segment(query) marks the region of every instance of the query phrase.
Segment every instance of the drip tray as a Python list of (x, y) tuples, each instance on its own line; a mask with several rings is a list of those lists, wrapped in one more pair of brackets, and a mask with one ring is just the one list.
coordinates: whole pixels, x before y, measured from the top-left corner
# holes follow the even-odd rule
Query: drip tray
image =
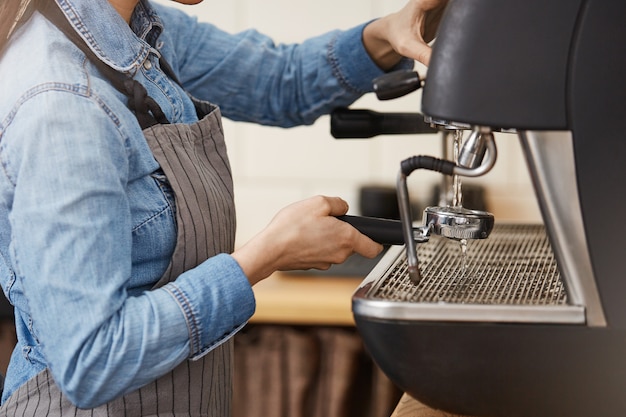
[(585, 307), (568, 304), (568, 297), (553, 253), (543, 225), (528, 225), (496, 224), (489, 238), (481, 240), (469, 240), (464, 252), (460, 242), (432, 235), (429, 242), (417, 245), (422, 280), (415, 285), (408, 276), (405, 246), (393, 246), (366, 278), (353, 296), (353, 314), (374, 318), (398, 320), (509, 322), (530, 323), (585, 323)]

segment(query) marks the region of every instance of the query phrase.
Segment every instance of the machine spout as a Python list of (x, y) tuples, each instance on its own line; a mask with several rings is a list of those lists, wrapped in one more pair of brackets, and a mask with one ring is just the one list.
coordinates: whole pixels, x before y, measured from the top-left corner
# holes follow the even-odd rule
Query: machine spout
[[(468, 139), (464, 148), (467, 162), (470, 166), (463, 166), (455, 162), (427, 156), (414, 156), (403, 161), (397, 179), (397, 192), (404, 239), (406, 247), (409, 276), (414, 283), (418, 283), (421, 278), (412, 221), (407, 183), (407, 178), (410, 173), (420, 168), (436, 171), (446, 175), (456, 175), (474, 177), (482, 175), (490, 171), (494, 165), (497, 157), (497, 153), (493, 134), (489, 128), (481, 127), (474, 127), (471, 135)], [(490, 213), (482, 211), (470, 210), (459, 207), (430, 207), (425, 210), (424, 227), (428, 234), (432, 233), (456, 240), (473, 239), (483, 239), (488, 237), (494, 225), (494, 216)]]

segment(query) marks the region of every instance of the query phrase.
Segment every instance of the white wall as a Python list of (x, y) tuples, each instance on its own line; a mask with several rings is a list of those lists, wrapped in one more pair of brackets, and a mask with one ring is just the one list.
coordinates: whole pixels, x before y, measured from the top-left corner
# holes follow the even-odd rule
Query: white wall
[[(317, 194), (341, 196), (351, 204), (351, 213), (358, 214), (357, 199), (359, 186), (366, 184), (394, 184), (400, 161), (412, 155), (425, 154), (440, 156), (441, 148), (440, 137), (436, 135), (378, 137), (366, 140), (334, 140), (329, 132), (329, 117), (323, 117), (312, 126), (289, 129), (272, 128), (228, 121), (224, 123), (231, 162), (234, 174), (238, 220), (237, 243), (241, 244), (263, 228), (280, 208), (292, 202)], [(202, 4), (191, 6), (175, 5), (203, 20), (211, 22), (230, 32), (234, 32), (253, 27), (271, 36), (278, 42), (295, 42), (331, 29), (350, 27), (379, 16), (399, 10), (406, 0), (234, 0), (228, 1), (204, 0)], [(500, 133), (496, 138), (499, 156), (495, 168), (477, 182), (486, 186), (489, 208), (499, 220), (526, 222), (540, 221), (540, 216), (517, 137)], [(380, 103), (373, 94), (363, 98), (354, 104), (352, 108), (367, 108), (382, 112), (389, 111), (419, 112), (421, 95), (415, 93), (402, 98)], [(430, 196), (432, 184), (439, 182), (439, 175), (426, 172), (415, 172), (409, 179), (411, 198), (422, 202)], [(427, 71), (423, 66), (415, 66), (421, 75)]]

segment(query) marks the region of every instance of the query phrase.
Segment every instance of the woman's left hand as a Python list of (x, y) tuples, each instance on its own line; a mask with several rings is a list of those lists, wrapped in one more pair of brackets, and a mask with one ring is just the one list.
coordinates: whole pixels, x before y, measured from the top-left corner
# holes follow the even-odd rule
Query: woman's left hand
[(401, 10), (374, 21), (366, 26), (363, 33), (363, 42), (367, 51), (380, 68), (384, 70), (390, 69), (398, 63), (403, 56), (414, 59), (425, 65), (429, 63), (431, 51), (428, 42), (433, 40), (446, 5), (448, 0), (410, 0)]

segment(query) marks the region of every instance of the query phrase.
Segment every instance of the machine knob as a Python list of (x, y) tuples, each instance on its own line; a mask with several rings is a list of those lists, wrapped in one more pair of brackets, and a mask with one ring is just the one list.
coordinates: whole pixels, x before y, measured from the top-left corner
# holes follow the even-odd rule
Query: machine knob
[(415, 91), (421, 87), (421, 80), (417, 72), (410, 70), (399, 70), (381, 76), (373, 80), (373, 88), (379, 100), (388, 100), (398, 98)]

